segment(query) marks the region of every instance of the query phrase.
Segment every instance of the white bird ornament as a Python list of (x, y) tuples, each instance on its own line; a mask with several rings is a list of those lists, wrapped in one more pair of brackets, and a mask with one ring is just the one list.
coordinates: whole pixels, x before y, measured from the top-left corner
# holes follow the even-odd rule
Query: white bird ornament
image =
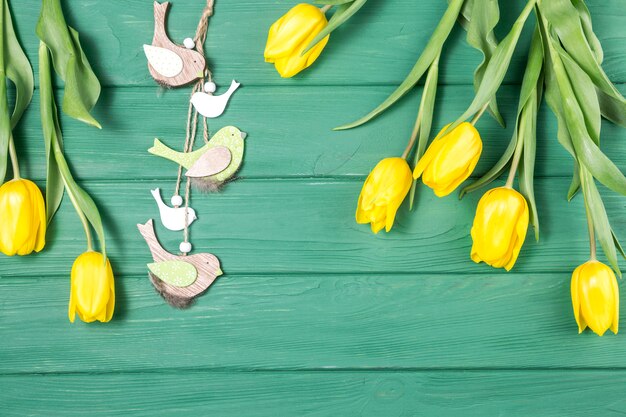
[[(169, 207), (164, 203), (160, 194), (160, 189), (158, 188), (151, 190), (152, 195), (157, 203), (160, 213), (160, 218), (163, 225), (168, 229), (174, 231), (182, 231), (185, 227), (186, 222), (189, 227), (197, 218), (196, 213), (194, 209), (190, 207)], [(179, 197), (177, 201), (173, 201), (173, 203), (182, 203), (182, 199)], [(175, 196), (171, 199), (174, 200), (177, 196)], [(185, 215), (186, 213), (187, 220), (185, 221)]]
[(240, 84), (233, 79), (227, 92), (218, 96), (213, 95), (216, 89), (216, 85), (210, 81), (204, 84), (204, 92), (197, 92), (192, 95), (191, 102), (196, 110), (203, 116), (207, 118), (215, 118), (220, 116), (224, 111), (232, 94), (237, 90)]

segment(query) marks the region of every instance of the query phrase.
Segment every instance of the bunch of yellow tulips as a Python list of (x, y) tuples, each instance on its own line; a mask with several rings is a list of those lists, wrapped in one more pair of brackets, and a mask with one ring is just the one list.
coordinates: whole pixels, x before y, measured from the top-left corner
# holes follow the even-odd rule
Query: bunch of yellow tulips
[[(420, 106), (410, 140), (402, 156), (382, 159), (368, 175), (357, 200), (356, 223), (369, 224), (374, 234), (392, 229), (397, 211), (408, 195), (411, 209), (418, 178), (440, 198), (449, 195), (471, 176), (481, 155), (483, 143), (475, 124), (487, 109), (495, 119), (504, 124), (496, 102), (496, 94), (504, 78), (525, 23), (534, 10), (537, 20), (528, 55), (528, 62), (521, 88), (515, 132), (509, 146), (498, 162), (488, 172), (461, 191), (461, 196), (486, 185), (498, 178), (510, 164), (506, 185), (488, 190), (479, 201), (470, 233), (473, 243), (469, 257), (474, 261), (510, 271), (516, 262), (531, 223), (539, 240), (539, 222), (533, 187), (536, 141), (537, 110), (544, 96), (559, 120), (559, 139), (576, 160), (576, 170), (568, 195), (569, 200), (581, 189), (585, 200), (590, 238), (590, 259), (575, 270), (572, 276), (571, 293), (574, 315), (581, 333), (587, 326), (600, 336), (608, 330), (618, 332), (619, 294), (614, 270), (621, 275), (617, 261), (617, 249), (622, 249), (611, 229), (595, 180), (626, 196), (626, 178), (598, 147), (600, 115), (626, 128), (626, 100), (612, 84), (600, 66), (602, 59), (601, 46), (591, 27), (591, 17), (584, 1), (548, 0), (529, 0), (505, 38), (499, 44), (493, 31), (499, 17), (498, 1), (476, 0), (449, 0), (447, 9), (408, 76), (387, 99), (365, 116), (336, 130), (352, 128), (366, 123), (393, 105), (426, 75)], [(324, 13), (332, 6), (317, 7), (306, 4), (296, 6), (271, 26), (265, 51), (265, 60), (274, 64), (281, 77), (291, 77), (313, 64), (328, 42), (329, 33), (359, 9), (364, 2), (353, 0), (339, 8), (328, 22)], [(476, 96), (465, 112), (455, 121), (444, 127), (428, 146), (433, 116), (437, 85), (439, 60), (445, 43), (459, 19), (468, 33), (468, 43), (483, 54), (484, 59), (474, 73)], [(596, 260), (596, 240), (600, 243), (611, 267)], [(575, 90), (590, 92), (582, 103)], [(517, 173), (519, 178), (517, 191), (513, 186)], [(413, 153), (412, 165), (406, 158)]]
[[(101, 227), (99, 214), (90, 198), (74, 181), (62, 151), (59, 125), (51, 78), (52, 66), (50, 60), (51, 51), (56, 57), (84, 56), (81, 49), (67, 50), (59, 48), (59, 44), (77, 47), (64, 20), (59, 0), (44, 0), (37, 33), (42, 40), (39, 52), (40, 85), (42, 122), (46, 147), (55, 163), (55, 169), (48, 169), (46, 204), (41, 191), (35, 183), (21, 177), (18, 157), (14, 143), (13, 130), (32, 99), (34, 88), (34, 77), (30, 65), (14, 34), (7, 0), (0, 0), (1, 15), (5, 16), (5, 34), (9, 39), (0, 45), (0, 65), (6, 65), (8, 55), (21, 65), (14, 65), (9, 72), (6, 67), (0, 69), (0, 149), (7, 148), (14, 178), (4, 183), (8, 166), (7, 158), (0, 158), (0, 252), (8, 256), (26, 256), (44, 249), (46, 242), (46, 229), (61, 201), (65, 188), (84, 226), (87, 237), (87, 251), (76, 258), (71, 271), (69, 311), (69, 321), (74, 322), (76, 313), (85, 322), (101, 321), (106, 322), (112, 319), (115, 303), (114, 278), (109, 261), (103, 253), (94, 251), (90, 226), (85, 213), (89, 212), (97, 232)], [(92, 124), (98, 124), (90, 116), (83, 98), (70, 100), (70, 115)], [(8, 108), (5, 74), (13, 79), (18, 95), (11, 117)], [(101, 87), (94, 75), (88, 82), (73, 84), (85, 88)], [(80, 91), (74, 91), (73, 97), (88, 96)], [(103, 248), (105, 239), (100, 235)], [(78, 194), (83, 205), (78, 202)]]

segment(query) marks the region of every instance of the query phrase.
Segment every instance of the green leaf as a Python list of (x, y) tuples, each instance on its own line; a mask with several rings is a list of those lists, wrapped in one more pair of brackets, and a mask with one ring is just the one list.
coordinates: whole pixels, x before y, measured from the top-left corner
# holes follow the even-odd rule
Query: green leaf
[(40, 101), (40, 108), (42, 128), (46, 153), (47, 168), (46, 183), (46, 199), (47, 219), (48, 225), (51, 222), (62, 201), (64, 190), (64, 186), (56, 159), (53, 151), (55, 142), (62, 148), (62, 135), (58, 121), (56, 104), (54, 99), (51, 75), (52, 69), (50, 63), (50, 58), (48, 50), (44, 43), (40, 41), (39, 52)]
[[(476, 69), (474, 73), (474, 87), (476, 91), (481, 83), (487, 66), (496, 48), (498, 43), (493, 30), (500, 19), (498, 1), (496, 0), (473, 1), (470, 18), (467, 25), (467, 40), (470, 45), (481, 52), (483, 56), (483, 60)], [(498, 109), (495, 94), (489, 105), (489, 110), (492, 116), (504, 127), (505, 123)]]
[(74, 118), (96, 127), (101, 128), (100, 124), (91, 116), (90, 112), (96, 103), (100, 94), (100, 84), (89, 63), (80, 44), (78, 33), (72, 28), (67, 26), (59, 0), (42, 0), (42, 9), (36, 29), (37, 36), (44, 42), (51, 52), (55, 71), (65, 82), (64, 94), (62, 107), (64, 112)]
[(523, 111), (531, 97), (537, 95), (537, 85), (539, 81), (542, 69), (543, 61), (543, 49), (540, 36), (536, 28), (531, 44), (529, 52), (528, 60), (523, 79), (518, 106), (518, 113), (516, 119), (516, 125), (510, 142), (503, 154), (496, 164), (481, 177), (462, 189), (458, 197), (462, 199), (464, 195), (491, 183), (501, 175), (510, 161), (517, 145), (520, 120)]
[[(104, 258), (106, 259), (106, 245), (104, 231), (100, 215), (96, 205), (92, 199), (74, 180), (64, 155), (61, 143), (61, 134), (51, 80), (51, 72), (50, 57), (46, 45), (42, 42), (39, 49), (40, 69), (41, 113), (44, 136), (48, 158), (48, 187), (51, 191), (47, 190), (46, 197), (50, 206), (47, 211), (49, 222), (58, 207), (63, 194), (58, 185), (60, 178), (81, 220), (85, 217), (98, 236)], [(53, 166), (49, 165), (53, 158)]]
[[(563, 63), (557, 51), (555, 40), (548, 36), (548, 45), (562, 102), (562, 108), (570, 135), (577, 160), (589, 170), (591, 174), (607, 187), (621, 194), (626, 195), (626, 178), (610, 159), (604, 154), (590, 136), (585, 124), (583, 113), (578, 103)], [(548, 33), (547, 23), (544, 19), (544, 34)]]
[(348, 6), (340, 9), (333, 16), (328, 23), (328, 25), (312, 40), (302, 53), (304, 55), (319, 42), (344, 23), (364, 6), (367, 0), (355, 0), (350, 3), (345, 2), (337, 3), (326, 3), (329, 4), (339, 4)]
[(593, 53), (597, 63), (601, 64), (603, 60), (603, 50), (600, 42), (593, 30), (591, 16), (589, 11), (584, 1), (582, 0), (571, 0), (579, 15), (582, 27), (585, 37)]
[(537, 86), (533, 93), (526, 102), (519, 121), (519, 140), (523, 141), (523, 156), (519, 168), (519, 181), (520, 191), (526, 199), (530, 208), (530, 223), (534, 226), (536, 240), (539, 241), (539, 223), (538, 212), (534, 192), (534, 173), (536, 150), (536, 127), (538, 108), (538, 104), (541, 99), (541, 86), (544, 81), (540, 78), (537, 82)]
[(449, 6), (434, 31), (425, 48), (407, 77), (393, 93), (377, 107), (365, 116), (354, 122), (336, 128), (333, 130), (341, 130), (353, 128), (362, 125), (380, 114), (392, 105), (408, 92), (419, 80), (431, 65), (434, 60), (441, 52), (442, 47), (449, 35), (459, 14), (463, 0), (450, 0)]
[(32, 99), (34, 88), (34, 78), (32, 68), (17, 39), (13, 26), (7, 0), (4, 0), (3, 27), (5, 32), (3, 36), (4, 41), (7, 48), (4, 63), (7, 78), (11, 80), (14, 84), (16, 89), (16, 96), (15, 105), (11, 119), (11, 129), (15, 128)]
[[(589, 43), (581, 22), (579, 10), (572, 4), (571, 0), (543, 0), (538, 3), (542, 16), (546, 19), (557, 34), (560, 42), (568, 53), (589, 76), (597, 87), (607, 95), (612, 97), (611, 106), (616, 108), (606, 112), (609, 119), (611, 115), (626, 114), (626, 100), (611, 82), (601, 66), (597, 58), (597, 50), (594, 54)], [(612, 121), (626, 127), (626, 115)]]
[(626, 259), (626, 253), (623, 248), (616, 235), (612, 229), (611, 232), (611, 233), (613, 237), (614, 244), (619, 253), (623, 256), (622, 257)]
[(617, 257), (616, 247), (606, 211), (600, 195), (595, 184), (591, 173), (582, 166), (580, 174), (582, 186), (586, 207), (591, 217), (594, 229), (595, 235), (601, 246), (611, 266), (618, 274), (621, 278), (621, 272), (619, 268)]
[(535, 4), (535, 0), (530, 0), (522, 11), (513, 25), (512, 29), (497, 47), (485, 70), (483, 81), (477, 91), (474, 99), (464, 114), (448, 127), (447, 132), (451, 131), (490, 102), (500, 86), (503, 80), (507, 70), (524, 25)]
[(580, 189), (581, 183), (579, 171), (580, 171), (580, 166), (577, 161), (574, 161), (574, 170), (572, 180), (569, 187), (567, 195), (567, 200), (570, 201), (573, 199)]
[[(34, 87), (34, 80), (31, 66), (18, 41), (13, 26), (10, 11), (7, 0), (3, 0), (0, 4), (0, 107), (0, 185), (5, 180), (8, 164), (8, 154), (9, 144), (12, 139), (12, 132), (30, 103), (33, 95)], [(8, 102), (7, 79), (12, 81), (16, 89), (16, 96), (14, 108), (11, 116)]]
[(601, 115), (599, 103), (593, 83), (589, 77), (569, 55), (566, 51), (557, 46), (560, 58), (563, 64), (572, 86), (575, 86), (573, 92), (583, 114), (586, 127), (592, 140), (598, 145), (600, 144)]
[[(434, 108), (438, 83), (439, 61), (438, 55), (433, 62), (428, 72), (424, 86), (418, 114), (420, 119), (419, 135), (416, 152), (414, 157), (413, 166), (415, 166), (424, 153), (426, 148), (431, 131), (434, 112)], [(412, 210), (416, 191), (417, 181), (414, 179), (411, 186), (409, 198), (409, 210)]]

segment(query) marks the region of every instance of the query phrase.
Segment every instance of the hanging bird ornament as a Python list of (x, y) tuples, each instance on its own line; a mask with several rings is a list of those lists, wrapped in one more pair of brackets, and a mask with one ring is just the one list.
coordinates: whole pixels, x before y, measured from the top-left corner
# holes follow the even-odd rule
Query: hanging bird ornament
[[(160, 295), (173, 307), (186, 308), (222, 274), (219, 259), (210, 253), (189, 254), (193, 248), (189, 240), (189, 228), (197, 219), (196, 211), (189, 206), (192, 180), (199, 188), (209, 191), (216, 191), (223, 184), (232, 179), (242, 165), (246, 134), (233, 126), (225, 126), (210, 138), (207, 119), (216, 118), (223, 114), (231, 98), (240, 85), (233, 79), (228, 91), (214, 96), (217, 87), (212, 80), (212, 72), (207, 68), (203, 48), (207, 33), (209, 19), (213, 13), (214, 0), (207, 0), (194, 37), (185, 39), (182, 46), (171, 41), (166, 32), (166, 22), (169, 3), (154, 3), (154, 18), (155, 26), (152, 44), (143, 46), (151, 76), (160, 84), (167, 87), (176, 87), (193, 83), (190, 100), (188, 100), (187, 127), (184, 143), (180, 151), (170, 148), (157, 139), (149, 150), (151, 154), (170, 160), (178, 164), (178, 173), (174, 192), (170, 200), (171, 206), (167, 205), (161, 196), (161, 189), (150, 190), (159, 212), (159, 218), (164, 227), (172, 231), (183, 231), (183, 240), (179, 246), (180, 254), (173, 254), (165, 250), (157, 240), (153, 220), (137, 225), (152, 254), (153, 262), (147, 264), (150, 281)], [(199, 120), (199, 114), (202, 118), (204, 145), (195, 150), (194, 146)]]
[(223, 184), (232, 178), (239, 169), (242, 163), (245, 144), (244, 140), (247, 134), (232, 126), (221, 128), (203, 147), (191, 152), (178, 152), (164, 145), (159, 139), (155, 138), (153, 147), (147, 149), (150, 153), (173, 161), (187, 169), (185, 176), (193, 178), (201, 189), (209, 191), (216, 191)]
[(148, 60), (148, 67), (151, 75), (157, 82), (165, 86), (176, 87), (188, 84), (204, 77), (206, 62), (204, 56), (195, 49), (195, 42), (190, 38), (185, 39), (183, 47), (173, 43), (167, 35), (166, 26), (167, 12), (171, 3), (165, 2), (160, 4), (154, 1), (154, 21), (155, 25), (152, 45), (143, 45), (144, 52)]

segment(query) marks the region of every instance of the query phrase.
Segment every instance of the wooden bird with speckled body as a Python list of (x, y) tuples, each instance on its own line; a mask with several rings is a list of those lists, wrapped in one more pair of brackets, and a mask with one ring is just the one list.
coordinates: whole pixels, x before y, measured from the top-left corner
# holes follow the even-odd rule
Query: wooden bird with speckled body
[(147, 150), (153, 154), (168, 159), (181, 165), (188, 170), (185, 175), (196, 180), (196, 185), (210, 191), (216, 191), (224, 183), (233, 177), (241, 166), (244, 151), (246, 134), (233, 126), (228, 126), (221, 129), (200, 149), (190, 152), (177, 152), (163, 144), (160, 140), (155, 138), (153, 147)]

